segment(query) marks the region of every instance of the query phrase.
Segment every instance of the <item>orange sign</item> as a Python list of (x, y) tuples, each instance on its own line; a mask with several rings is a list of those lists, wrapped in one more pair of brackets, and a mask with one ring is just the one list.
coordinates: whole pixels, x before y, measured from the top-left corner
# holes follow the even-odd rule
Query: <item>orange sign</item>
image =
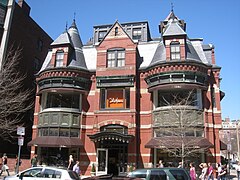
[(121, 90), (108, 90), (107, 97), (107, 108), (124, 108), (124, 106), (123, 91)]

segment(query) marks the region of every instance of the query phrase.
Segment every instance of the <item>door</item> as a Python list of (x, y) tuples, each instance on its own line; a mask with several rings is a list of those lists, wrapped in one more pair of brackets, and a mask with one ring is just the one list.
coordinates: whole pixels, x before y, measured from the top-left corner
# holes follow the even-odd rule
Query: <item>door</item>
[(103, 175), (107, 174), (108, 158), (108, 149), (102, 148), (98, 148), (97, 151), (97, 168), (96, 175)]

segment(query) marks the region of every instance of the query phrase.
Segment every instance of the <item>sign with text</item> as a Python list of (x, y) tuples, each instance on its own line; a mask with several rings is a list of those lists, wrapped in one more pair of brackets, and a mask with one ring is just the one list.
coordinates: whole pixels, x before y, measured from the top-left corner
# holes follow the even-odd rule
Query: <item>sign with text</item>
[(24, 137), (20, 137), (22, 136), (18, 137), (18, 144), (19, 146), (23, 146), (24, 142)]
[(18, 135), (22, 136), (25, 135), (25, 127), (18, 127), (17, 130), (17, 135)]

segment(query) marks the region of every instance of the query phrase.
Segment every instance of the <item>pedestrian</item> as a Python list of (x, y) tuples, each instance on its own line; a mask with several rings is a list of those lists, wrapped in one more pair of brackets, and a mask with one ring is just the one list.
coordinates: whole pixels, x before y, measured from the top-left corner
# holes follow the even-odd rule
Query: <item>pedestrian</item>
[(227, 166), (226, 165), (222, 165), (221, 167), (222, 169), (218, 176), (219, 178), (220, 176), (220, 180), (226, 180), (227, 170)]
[(239, 160), (237, 167), (236, 165), (237, 176), (238, 180), (240, 180), (240, 162)]
[(195, 168), (193, 164), (194, 163), (190, 163), (190, 174), (191, 180), (196, 180), (197, 177)]
[(208, 168), (207, 163), (202, 163), (198, 166), (202, 169), (201, 174), (199, 177), (201, 180), (207, 180), (207, 172)]
[(67, 169), (72, 170), (73, 170), (74, 162), (73, 156), (71, 155), (69, 155), (69, 161)]
[(159, 160), (159, 166), (157, 167), (162, 168), (164, 167), (162, 160)]
[(217, 163), (217, 180), (220, 180), (221, 179), (220, 174), (222, 172), (222, 168), (220, 163)]
[(4, 171), (6, 171), (9, 177), (10, 174), (9, 173), (9, 168), (7, 164), (8, 161), (6, 153), (4, 153), (2, 159), (2, 166), (0, 174), (0, 177)]
[(209, 161), (208, 166), (208, 173), (207, 171), (208, 176), (208, 180), (214, 180), (213, 169), (213, 167), (211, 163)]
[(81, 173), (80, 166), (80, 162), (78, 161), (76, 161), (76, 163), (73, 167), (73, 171), (75, 171), (80, 177)]
[(178, 168), (183, 168), (183, 166), (182, 162), (179, 162)]
[(15, 164), (15, 174), (17, 174), (19, 170), (20, 165), (21, 166), (22, 161), (19, 157), (19, 164), (18, 161), (18, 155), (16, 155)]
[(31, 161), (31, 165), (32, 167), (36, 167), (37, 165), (37, 155), (36, 154), (32, 157)]

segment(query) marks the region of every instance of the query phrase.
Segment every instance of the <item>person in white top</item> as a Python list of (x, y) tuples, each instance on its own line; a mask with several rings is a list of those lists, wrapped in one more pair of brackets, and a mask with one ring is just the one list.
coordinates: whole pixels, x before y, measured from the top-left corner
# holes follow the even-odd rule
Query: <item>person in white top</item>
[(200, 176), (198, 177), (202, 180), (207, 180), (207, 172), (208, 168), (207, 163), (202, 163), (198, 166), (202, 169), (202, 172)]
[(239, 160), (237, 167), (236, 165), (237, 176), (238, 180), (240, 180), (240, 162)]

